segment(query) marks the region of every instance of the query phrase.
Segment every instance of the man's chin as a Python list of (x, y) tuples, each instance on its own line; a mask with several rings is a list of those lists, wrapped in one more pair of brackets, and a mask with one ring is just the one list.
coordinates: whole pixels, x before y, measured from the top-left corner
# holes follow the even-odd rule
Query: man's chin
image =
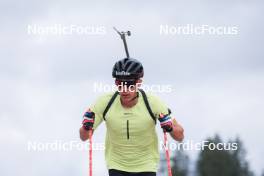
[(129, 101), (133, 98), (130, 96), (125, 95), (121, 96), (123, 101)]

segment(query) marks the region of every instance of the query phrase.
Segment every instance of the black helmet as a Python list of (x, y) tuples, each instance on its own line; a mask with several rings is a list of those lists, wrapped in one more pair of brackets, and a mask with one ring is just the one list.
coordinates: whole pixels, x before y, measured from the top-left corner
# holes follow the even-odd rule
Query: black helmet
[(144, 70), (142, 65), (138, 60), (131, 58), (125, 58), (116, 62), (113, 68), (112, 75), (114, 78), (121, 79), (137, 79), (143, 77), (144, 73)]

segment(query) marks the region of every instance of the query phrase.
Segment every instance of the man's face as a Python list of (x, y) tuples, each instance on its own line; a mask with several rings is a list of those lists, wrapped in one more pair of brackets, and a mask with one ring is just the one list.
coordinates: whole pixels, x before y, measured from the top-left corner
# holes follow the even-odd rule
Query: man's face
[(128, 99), (126, 100), (130, 100), (132, 99), (136, 96), (138, 87), (139, 87), (142, 81), (143, 80), (137, 79), (138, 80), (134, 79), (130, 79), (122, 80), (116, 79), (115, 84), (117, 85), (118, 89), (119, 92), (122, 99), (124, 100)]

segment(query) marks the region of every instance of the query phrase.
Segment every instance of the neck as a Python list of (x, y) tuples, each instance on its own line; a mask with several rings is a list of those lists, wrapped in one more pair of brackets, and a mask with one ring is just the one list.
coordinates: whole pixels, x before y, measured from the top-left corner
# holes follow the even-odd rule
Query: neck
[(120, 100), (121, 98), (121, 103), (123, 107), (128, 108), (130, 108), (137, 104), (138, 100), (138, 93), (136, 96), (129, 100), (124, 101), (121, 96)]

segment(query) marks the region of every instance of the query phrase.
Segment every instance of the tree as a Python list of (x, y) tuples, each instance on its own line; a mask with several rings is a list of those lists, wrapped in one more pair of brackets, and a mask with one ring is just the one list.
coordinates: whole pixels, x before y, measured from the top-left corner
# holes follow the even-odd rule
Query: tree
[(261, 176), (264, 176), (264, 171), (262, 171)]
[[(177, 150), (170, 151), (171, 155), (171, 163), (172, 175), (175, 176), (187, 176), (188, 174), (189, 159), (188, 157), (182, 149), (179, 150), (175, 149)], [(168, 171), (167, 170), (167, 161), (165, 156), (165, 152), (161, 152), (160, 157), (160, 166), (158, 174), (162, 176), (167, 175)]]
[(227, 147), (223, 150), (213, 149), (212, 151), (212, 146), (215, 146), (220, 143), (223, 143), (221, 139), (218, 135), (215, 135), (215, 137), (207, 139), (208, 143), (200, 153), (198, 158), (197, 165), (197, 171), (199, 176), (253, 176), (253, 173), (250, 171), (248, 163), (245, 158), (245, 149), (244, 149), (242, 141), (238, 138), (234, 141), (230, 141), (225, 144), (229, 145), (237, 143), (236, 148), (232, 147)]
[(160, 154), (160, 162), (158, 174), (159, 175), (161, 176), (166, 175), (167, 171), (167, 165), (166, 161), (165, 152), (162, 151)]
[(176, 152), (174, 152), (174, 154), (172, 158), (172, 172), (173, 176), (187, 176), (188, 174), (189, 158), (184, 152), (182, 149), (180, 150), (176, 150)]
[(229, 143), (236, 143), (238, 147), (237, 150), (231, 151), (230, 152), (231, 155), (235, 164), (236, 168), (236, 174), (238, 174), (240, 176), (252, 176), (254, 175), (252, 171), (250, 171), (249, 164), (246, 160), (246, 151), (241, 140), (237, 137), (235, 141), (230, 140)]

